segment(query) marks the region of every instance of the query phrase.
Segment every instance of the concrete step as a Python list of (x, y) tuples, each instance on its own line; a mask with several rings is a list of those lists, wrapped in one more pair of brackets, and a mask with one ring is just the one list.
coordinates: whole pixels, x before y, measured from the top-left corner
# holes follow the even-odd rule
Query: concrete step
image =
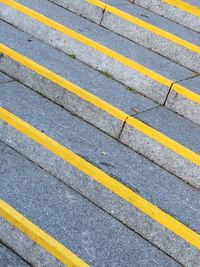
[[(1, 181), (0, 194), (3, 199), (18, 211), (52, 236), (86, 261), (92, 266), (135, 266), (139, 267), (154, 266), (181, 266), (177, 262), (155, 247), (134, 232), (79, 194), (41, 169), (18, 153), (1, 143), (0, 144), (0, 160), (4, 163), (1, 167)], [(0, 220), (0, 231), (2, 240), (15, 251), (30, 262), (32, 266), (64, 266), (54, 259), (24, 235), (5, 221)], [(6, 259), (7, 254), (3, 251), (4, 261), (1, 261), (0, 266), (30, 266), (28, 265), (19, 264), (13, 265), (14, 261), (9, 265), (1, 265)], [(71, 266), (84, 266), (82, 265), (68, 265)]]
[(27, 263), (17, 255), (11, 250), (1, 243), (0, 244), (0, 266), (3, 267), (14, 267), (18, 266), (23, 267), (29, 267), (31, 266)]
[(129, 0), (130, 2), (134, 2), (134, 4), (141, 6), (147, 9), (157, 13), (188, 28), (194, 30), (192, 31), (200, 32), (200, 4), (198, 0), (186, 0), (182, 1), (178, 0)]
[[(199, 167), (200, 165), (199, 147), (197, 146), (199, 133), (199, 126), (173, 113), (174, 126), (173, 131), (174, 135), (170, 133), (171, 124), (169, 120), (167, 131), (161, 120), (165, 121), (165, 108), (162, 108), (163, 112), (159, 118), (161, 126), (151, 127), (137, 119), (133, 117), (135, 113), (139, 114), (157, 107), (156, 104), (139, 95), (128, 91), (121, 85), (75, 60), (70, 58), (24, 33), (2, 22), (2, 29), (4, 34), (1, 35), (4, 42), (19, 52), (24, 54), (45, 67), (45, 69), (39, 65), (23, 57), (12, 50), (5, 49), (5, 56), (1, 60), (0, 65), (0, 69), (58, 104), (102, 130), (126, 144), (134, 150), (144, 155), (190, 184), (198, 188), (200, 187)], [(189, 139), (183, 138), (179, 138), (175, 131), (179, 132), (180, 126), (184, 131), (184, 136), (188, 138), (187, 134), (189, 127), (195, 129), (196, 139), (189, 137)], [(77, 83), (81, 88), (73, 84), (69, 83), (68, 78), (72, 81)], [(62, 76), (55, 75), (54, 72), (58, 73)], [(158, 132), (154, 129), (158, 127)]]
[[(78, 14), (83, 13), (83, 16), (118, 34), (155, 52), (162, 55), (175, 62), (196, 72), (200, 72), (200, 38), (199, 34), (167, 19), (155, 13), (149, 11), (143, 8), (133, 4), (125, 0), (117, 1), (107, 0), (103, 1), (97, 0), (70, 1), (74, 3), (70, 5), (69, 0), (51, 0), (51, 1), (72, 11)], [(88, 2), (96, 8), (96, 11), (92, 11), (92, 8), (88, 8), (88, 4), (85, 3)], [(97, 18), (93, 18), (95, 14)]]
[[(199, 242), (199, 208), (200, 196), (197, 190), (182, 181), (120, 143), (87, 123), (72, 115), (62, 108), (58, 106), (17, 82), (9, 82), (0, 87), (2, 106), (25, 121), (37, 128), (40, 132), (28, 126), (23, 127), (23, 122), (1, 112), (1, 118), (13, 126), (1, 123), (1, 139), (4, 143), (25, 156), (52, 175), (66, 184), (100, 207), (127, 226), (185, 266), (198, 266), (200, 259), (199, 249), (195, 248)], [(49, 139), (46, 134), (55, 140)]]
[[(25, 9), (26, 16), (22, 11), (22, 5), (18, 6), (15, 2), (6, 2), (7, 4), (1, 3), (1, 18), (44, 41), (65, 52), (72, 55), (81, 61), (103, 72), (117, 80), (134, 89), (159, 103), (164, 104), (168, 95), (170, 87), (178, 81), (187, 79), (196, 75), (195, 73), (147, 49), (103, 28), (48, 1), (44, 1), (42, 6), (40, 1), (21, 1), (18, 3), (22, 3), (38, 12), (33, 14), (30, 9)], [(200, 104), (200, 99), (199, 95), (193, 92), (186, 93), (186, 88), (181, 87), (181, 91), (177, 89), (176, 92), (193, 101), (194, 105)], [(12, 7), (8, 6), (8, 3), (12, 5)], [(20, 12), (14, 8), (19, 8)], [(45, 18), (39, 14), (45, 15)], [(174, 85), (173, 90), (177, 87)]]

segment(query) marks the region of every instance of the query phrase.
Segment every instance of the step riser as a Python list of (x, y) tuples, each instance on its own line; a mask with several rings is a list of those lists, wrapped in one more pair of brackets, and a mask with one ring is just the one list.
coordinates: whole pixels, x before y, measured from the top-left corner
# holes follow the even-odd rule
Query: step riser
[(119, 138), (119, 141), (128, 146), (135, 151), (138, 152), (177, 176), (198, 189), (200, 189), (200, 179), (199, 175), (200, 171), (200, 167), (181, 156), (147, 136), (127, 124), (126, 123), (123, 129), (123, 122), (113, 117), (107, 113), (91, 104), (74, 95), (73, 94), (36, 73), (19, 64), (6, 56), (4, 56), (0, 64), (0, 70), (1, 70), (17, 80), (33, 89), (35, 91), (50, 99), (54, 102), (62, 106), (69, 111), (110, 135), (116, 138)]
[(65, 35), (31, 18), (26, 16), (21, 13), (14, 10), (4, 5), (0, 4), (1, 14), (0, 13), (1, 18), (19, 28), (24, 31), (29, 33), (33, 35), (37, 38), (68, 54), (74, 54), (77, 59), (98, 70), (102, 70), (109, 73), (117, 80), (128, 86), (132, 87), (142, 94), (159, 103), (163, 104), (166, 98), (169, 91), (169, 88), (159, 83), (129, 67), (103, 54), (92, 48), (72, 39)]
[(22, 258), (28, 262), (30, 264), (35, 267), (40, 267), (44, 266), (53, 267), (57, 266), (60, 267), (64, 267), (64, 265), (57, 260), (45, 250), (36, 243), (34, 242), (21, 232), (7, 222), (1, 218), (0, 219), (0, 231), (1, 241), (14, 251)]
[[(1, 141), (6, 144), (32, 161), (52, 175), (66, 184), (102, 208), (110, 214), (138, 233), (172, 257), (185, 266), (198, 266), (200, 263), (200, 258), (199, 251), (165, 228), (142, 213), (136, 208), (120, 198), (116, 195), (102, 186), (67, 163), (33, 141), (17, 131), (10, 126), (0, 122), (0, 126), (2, 123), (4, 128), (1, 137)], [(188, 251), (182, 255), (181, 251)]]
[[(184, 47), (166, 39), (161, 37), (142, 28), (115, 15), (110, 12), (105, 11), (103, 15), (103, 20), (102, 18), (102, 14), (97, 12), (100, 8), (96, 7), (96, 14), (98, 14), (95, 22), (100, 21), (102, 26), (126, 38), (164, 56), (175, 62), (180, 64), (185, 67), (199, 73), (200, 71), (200, 55)], [(50, 1), (58, 4), (80, 15), (80, 12), (77, 12), (77, 8), (73, 6), (75, 5), (64, 4), (63, 1), (55, 0)], [(85, 11), (83, 16), (87, 18), (94, 21), (89, 13), (90, 12)], [(83, 0), (79, 5), (80, 10), (86, 8)]]
[(200, 104), (198, 104), (189, 99), (185, 98), (181, 95), (176, 93), (173, 89), (173, 85), (172, 88), (172, 89), (169, 94), (167, 100), (165, 104), (166, 107), (173, 111), (174, 111), (182, 116), (200, 125)]
[(130, 0), (128, 1), (133, 2), (138, 5), (157, 13), (178, 23), (182, 25), (195, 31), (200, 32), (200, 18), (192, 15), (179, 9), (167, 4), (160, 0)]

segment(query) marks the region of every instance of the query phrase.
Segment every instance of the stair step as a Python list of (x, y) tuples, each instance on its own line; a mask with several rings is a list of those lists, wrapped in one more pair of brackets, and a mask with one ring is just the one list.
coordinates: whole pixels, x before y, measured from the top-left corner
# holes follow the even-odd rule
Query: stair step
[(183, 0), (185, 1), (179, 0), (128, 0), (134, 3), (159, 14), (167, 18), (193, 30), (197, 32), (200, 32), (200, 5), (198, 0)]
[[(2, 144), (0, 144), (1, 153), (0, 154), (1, 159), (4, 163), (1, 178), (2, 185), (0, 189), (2, 198), (21, 213), (74, 252), (89, 263), (92, 266), (159, 266), (182, 266), (131, 230), (86, 199), (64, 184), (45, 172), (16, 152)], [(14, 238), (11, 237), (8, 243), (12, 245), (14, 249), (29, 257), (30, 260), (34, 258), (33, 266), (53, 266), (52, 260), (35, 249), (33, 244), (25, 240), (26, 236), (21, 235), (17, 243), (12, 242)], [(1, 236), (7, 240), (6, 232), (9, 226), (1, 227)], [(26, 249), (31, 254), (27, 255)], [(14, 234), (17, 230), (12, 230)], [(55, 266), (61, 266), (57, 263)]]
[[(159, 167), (102, 132), (65, 111), (65, 110), (58, 106), (17, 82), (13, 82), (10, 93), (8, 87), (1, 91), (2, 106), (7, 109), (49, 136), (101, 170), (111, 176), (123, 186), (128, 187), (133, 193), (135, 192), (149, 201), (198, 233), (199, 233), (199, 217), (198, 213), (199, 201), (199, 191), (196, 190)], [(199, 251), (191, 245), (137, 209), (126, 201), (128, 195), (124, 194), (125, 199), (120, 198), (116, 193), (112, 193), (112, 183), (107, 183), (107, 189), (104, 184), (111, 177), (106, 176), (105, 180), (98, 180), (94, 177), (99, 171), (87, 163), (83, 163), (81, 158), (77, 159), (74, 168), (65, 161), (17, 131), (9, 126), (0, 126), (4, 128), (1, 132), (1, 140), (8, 145), (31, 160), (69, 186), (89, 199), (97, 205), (154, 244), (181, 263), (187, 266), (200, 261), (199, 255)], [(81, 172), (83, 171), (86, 172), (91, 168), (90, 177)], [(120, 195), (126, 189), (120, 189)], [(54, 145), (47, 145), (51, 149)], [(174, 224), (169, 223), (170, 228)], [(102, 179), (105, 174), (101, 173)], [(68, 152), (63, 150), (63, 154)], [(190, 253), (186, 253), (189, 248)], [(77, 169), (78, 165), (81, 171)], [(69, 158), (65, 157), (68, 162)]]
[[(62, 77), (58, 76), (52, 81), (53, 72), (46, 76), (47, 70), (42, 69), (39, 73), (37, 64), (34, 72), (30, 71), (31, 64), (29, 59), (27, 64), (28, 68), (23, 66), (19, 59), (13, 61), (10, 57), (15, 54), (11, 50), (9, 57), (3, 57), (1, 61), (0, 68), (11, 76), (54, 101), (90, 123), (123, 142), (136, 151), (144, 155), (197, 188), (200, 188), (199, 174), (200, 158), (198, 149), (193, 152), (188, 145), (183, 139), (179, 140), (176, 136), (169, 138), (170, 134), (166, 133), (165, 129), (157, 131), (153, 128), (132, 117), (131, 106), (128, 105), (130, 113), (124, 113), (127, 109), (120, 110), (113, 108), (112, 104), (116, 101), (116, 103), (123, 103), (124, 108), (126, 104), (125, 100), (130, 96), (130, 100), (137, 105), (134, 113), (140, 113), (139, 109), (143, 106), (142, 112), (156, 108), (155, 104), (146, 100), (145, 98), (140, 98), (138, 104), (132, 100), (135, 95), (120, 87), (122, 92), (118, 95), (113, 89), (116, 83), (110, 79), (109, 84), (113, 83), (110, 91), (103, 96), (100, 92), (102, 86), (101, 81), (105, 84), (105, 88), (107, 88), (105, 77), (98, 74), (100, 86), (94, 92), (93, 83), (89, 84), (90, 89), (108, 103), (98, 104), (101, 100), (96, 98), (88, 103), (87, 99), (95, 96), (87, 96), (83, 97), (83, 92), (79, 94), (76, 92), (83, 89), (75, 88), (75, 94), (80, 97), (74, 97), (74, 92), (71, 88), (72, 85), (66, 82)], [(45, 67), (58, 73), (67, 78), (71, 76), (71, 68), (73, 60), (68, 58), (54, 49), (32, 38), (26, 34), (19, 31), (10, 26), (8, 31), (4, 30), (4, 34), (5, 42), (24, 54), (24, 53), (36, 61), (45, 65)], [(185, 119), (184, 121), (185, 137), (189, 127), (193, 127), (197, 134), (200, 130), (199, 126)], [(177, 121), (176, 130), (183, 126), (183, 119), (174, 113), (174, 121)], [(83, 75), (78, 75), (78, 79), (81, 85), (85, 88), (85, 79), (79, 79)], [(11, 37), (7, 34), (15, 36), (15, 42), (11, 41)], [(160, 121), (165, 120), (164, 113), (160, 117)], [(85, 65), (79, 65), (79, 69), (83, 67), (86, 70)], [(125, 94), (122, 93), (126, 91), (126, 99), (122, 99)], [(187, 141), (192, 143), (195, 141), (190, 139)], [(4, 23), (6, 30), (8, 25)], [(88, 76), (93, 80), (93, 73), (92, 76)], [(27, 40), (32, 40), (32, 42), (27, 42)], [(17, 53), (17, 58), (21, 57)], [(77, 74), (73, 76), (77, 79)], [(168, 130), (170, 132), (170, 123)], [(74, 74), (76, 73), (73, 67)], [(87, 77), (87, 74), (82, 77)], [(61, 82), (56, 82), (61, 79)]]
[[(1, 16), (10, 23), (30, 33), (43, 41), (52, 45), (68, 54), (74, 54), (76, 58), (93, 67), (106, 73), (121, 82), (135, 89), (139, 92), (156, 101), (162, 104), (166, 101), (170, 86), (175, 82), (193, 77), (195, 73), (155, 53), (132, 42), (99, 26), (56, 5), (45, 0), (41, 6), (40, 1), (21, 1), (19, 3), (24, 3), (38, 12), (62, 24), (52, 26), (61, 28), (56, 30), (30, 17), (30, 10), (27, 10), (28, 16), (17, 11), (13, 8), (1, 3), (2, 9)], [(53, 25), (52, 22), (45, 20), (45, 23)], [(43, 21), (43, 16), (39, 18)], [(62, 34), (60, 31), (66, 32)]]
[[(99, 24), (104, 27), (124, 37), (145, 47), (166, 57), (171, 60), (180, 64), (196, 72), (200, 73), (200, 38), (199, 34), (184, 27), (167, 19), (147, 10), (124, 0), (116, 2), (109, 0), (99, 1), (101, 0), (87, 0), (91, 5), (96, 6), (96, 13), (98, 17), (95, 21), (100, 21)], [(86, 1), (82, 0), (81, 5), (79, 2), (79, 10), (87, 9), (84, 16), (89, 19), (93, 19), (94, 13), (88, 13), (88, 8), (85, 3)], [(75, 12), (78, 9), (72, 5), (65, 4), (64, 0), (50, 0), (53, 2)], [(100, 6), (102, 10), (102, 14), (98, 12)]]

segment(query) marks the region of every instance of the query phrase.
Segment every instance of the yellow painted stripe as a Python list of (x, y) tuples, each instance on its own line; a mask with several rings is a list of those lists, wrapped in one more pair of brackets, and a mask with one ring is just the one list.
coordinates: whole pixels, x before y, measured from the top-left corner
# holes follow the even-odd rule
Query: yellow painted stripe
[[(124, 64), (133, 69), (162, 84), (168, 87), (172, 87), (173, 81), (153, 71), (134, 61), (128, 58), (123, 56), (112, 50), (76, 32), (50, 19), (16, 2), (12, 0), (0, 0), (0, 2), (1, 2), (25, 14), (26, 15), (31, 17), (50, 27), (55, 29), (88, 46)], [(187, 98), (199, 104), (200, 104), (199, 95), (191, 92), (191, 94), (188, 93), (189, 89), (187, 89), (187, 94), (185, 90), (179, 90), (182, 95)]]
[[(178, 143), (156, 130), (144, 123), (135, 118), (130, 117), (128, 114), (122, 111), (115, 107), (92, 94), (74, 84), (51, 71), (40, 65), (11, 49), (7, 47), (0, 43), (0, 52), (4, 54), (35, 72), (71, 92), (83, 99), (98, 107), (104, 111), (108, 113), (114, 117), (128, 124), (144, 134), (150, 137), (173, 151), (179, 155), (180, 155), (197, 165), (200, 166), (200, 155), (199, 155), (191, 150)], [(179, 91), (183, 90), (182, 86)], [(127, 120), (128, 116), (130, 118)], [(178, 87), (175, 89), (178, 90)]]
[(196, 6), (190, 4), (184, 1), (180, 0), (161, 0), (164, 2), (177, 8), (182, 10), (195, 16), (200, 17), (200, 8)]
[(197, 94), (191, 91), (185, 87), (179, 84), (173, 84), (172, 89), (174, 91), (188, 99), (199, 104), (200, 104), (200, 95)]
[(45, 134), (41, 132), (26, 122), (22, 120), (13, 114), (1, 107), (0, 108), (0, 119), (16, 129), (55, 154), (61, 158), (66, 161), (79, 170), (92, 178), (96, 181), (122, 198), (156, 221), (183, 239), (195, 247), (200, 249), (200, 235), (189, 228), (148, 201), (119, 182), (110, 176), (93, 165), (71, 151), (51, 138)]
[(200, 47), (179, 37), (164, 30), (149, 23), (145, 22), (145, 21), (140, 19), (121, 10), (105, 3), (99, 0), (85, 0), (88, 2), (94, 5), (102, 8), (111, 13), (113, 13), (113, 14), (141, 27), (148, 31), (149, 31), (161, 37), (173, 42), (190, 50), (196, 53), (200, 54)]
[(0, 216), (13, 225), (34, 241), (67, 266), (72, 267), (89, 267), (89, 265), (87, 264), (60, 243), (54, 239), (41, 229), (9, 205), (4, 201), (0, 199)]

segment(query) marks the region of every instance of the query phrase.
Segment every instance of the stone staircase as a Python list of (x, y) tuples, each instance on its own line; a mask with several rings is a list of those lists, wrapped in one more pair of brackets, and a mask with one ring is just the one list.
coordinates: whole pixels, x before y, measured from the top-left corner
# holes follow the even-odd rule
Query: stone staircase
[[(0, 253), (3, 266), (108, 266), (200, 266), (199, 206), (200, 170), (200, 37), (198, 31), (198, 3), (166, 0), (139, 1), (83, 0), (34, 0), (0, 0), (0, 162), (1, 185), (0, 190), (1, 201), (0, 206)], [(184, 13), (184, 18), (180, 23), (180, 16)]]

